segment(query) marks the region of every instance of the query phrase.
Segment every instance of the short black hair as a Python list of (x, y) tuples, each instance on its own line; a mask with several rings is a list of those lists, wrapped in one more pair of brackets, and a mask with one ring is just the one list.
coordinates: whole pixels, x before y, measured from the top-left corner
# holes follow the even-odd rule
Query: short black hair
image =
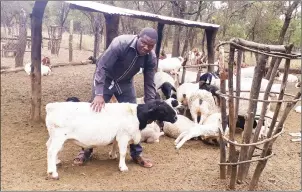
[(141, 37), (145, 35), (149, 37), (157, 42), (158, 38), (158, 35), (156, 30), (152, 28), (146, 27), (147, 28), (143, 28), (140, 32), (139, 37)]

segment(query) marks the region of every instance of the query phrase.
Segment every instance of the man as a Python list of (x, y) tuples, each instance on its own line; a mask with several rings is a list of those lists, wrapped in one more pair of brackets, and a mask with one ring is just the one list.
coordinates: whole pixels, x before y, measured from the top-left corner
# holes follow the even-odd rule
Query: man
[[(145, 69), (143, 70), (144, 76), (144, 99), (145, 103), (155, 99), (156, 92), (154, 80), (154, 77), (157, 60), (156, 56), (153, 50), (158, 38), (157, 31), (151, 28), (144, 28), (139, 35), (121, 35), (113, 39), (113, 40), (107, 49), (100, 58), (99, 58), (94, 76), (94, 82), (91, 106), (96, 112), (100, 112), (105, 105), (106, 102), (107, 104), (114, 94), (119, 103), (123, 102), (136, 103), (136, 95), (133, 80), (134, 75), (139, 71), (141, 67)], [(140, 144), (135, 145), (131, 143), (130, 148), (130, 154), (135, 163), (148, 168), (152, 167), (154, 165), (149, 161), (141, 156), (142, 148)], [(82, 164), (92, 156), (93, 148), (81, 151), (74, 161), (75, 164)]]

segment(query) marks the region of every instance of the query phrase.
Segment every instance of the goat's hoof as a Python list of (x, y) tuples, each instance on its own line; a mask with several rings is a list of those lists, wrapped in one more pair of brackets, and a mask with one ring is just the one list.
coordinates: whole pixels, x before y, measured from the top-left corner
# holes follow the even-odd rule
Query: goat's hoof
[(128, 167), (126, 166), (119, 166), (120, 171), (123, 172), (128, 171)]
[(57, 175), (58, 176), (53, 176), (53, 174), (52, 173), (48, 173), (48, 174), (45, 179), (46, 180), (59, 180), (59, 176)]

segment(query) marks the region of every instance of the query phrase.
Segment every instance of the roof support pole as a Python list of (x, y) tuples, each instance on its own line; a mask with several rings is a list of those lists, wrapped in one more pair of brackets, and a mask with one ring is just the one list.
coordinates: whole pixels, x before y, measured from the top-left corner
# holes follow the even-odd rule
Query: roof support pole
[[(210, 64), (214, 64), (215, 54), (215, 49), (214, 51), (215, 46), (215, 42), (216, 36), (218, 30), (214, 28), (210, 28), (212, 29), (205, 29), (206, 36), (207, 42), (208, 59), (208, 63)], [(212, 72), (214, 71), (214, 67), (215, 66), (211, 65), (209, 66), (208, 67), (208, 72)]]
[(104, 14), (105, 19), (106, 23), (106, 35), (105, 48), (106, 50), (109, 46), (111, 42), (114, 38), (118, 36), (119, 19), (119, 16), (117, 15)]
[(94, 58), (97, 58), (99, 54), (100, 50), (100, 27), (101, 23), (100, 22), (101, 18), (101, 14), (99, 13), (97, 13), (97, 15), (94, 20), (94, 27), (95, 25), (94, 34), (95, 32), (94, 37), (94, 47), (93, 54)]
[(158, 36), (158, 40), (156, 45), (156, 49), (155, 52), (157, 57), (157, 61), (156, 72), (158, 67), (158, 63), (160, 52), (161, 46), (163, 37), (163, 33), (164, 25), (163, 23), (158, 22), (157, 29)]
[(35, 2), (32, 13), (30, 16), (31, 20), (31, 39), (32, 43), (31, 52), (31, 76), (30, 74), (31, 80), (31, 89), (32, 93), (31, 104), (31, 110), (30, 114), (31, 116), (31, 120), (36, 122), (40, 120), (41, 118), (41, 63), (41, 55), (42, 33), (42, 21), (44, 13), (44, 11), (48, 1), (35, 1)]

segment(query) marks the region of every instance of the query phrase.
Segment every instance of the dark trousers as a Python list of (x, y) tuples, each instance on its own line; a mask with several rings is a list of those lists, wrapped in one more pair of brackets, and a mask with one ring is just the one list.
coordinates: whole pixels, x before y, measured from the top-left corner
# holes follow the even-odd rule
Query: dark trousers
[[(119, 103), (129, 102), (130, 103), (136, 103), (136, 94), (134, 86), (132, 82), (119, 84), (122, 88), (123, 90), (122, 94), (119, 95), (115, 85), (110, 91), (108, 88), (110, 84), (111, 81), (106, 79), (103, 94), (103, 98), (104, 96), (105, 103), (108, 103), (113, 95), (115, 95), (116, 98)], [(142, 150), (142, 146), (139, 144), (130, 144), (130, 154), (132, 158), (138, 157), (141, 154)], [(91, 102), (92, 102), (95, 96), (95, 92), (93, 84), (92, 87), (92, 93)], [(91, 151), (92, 153), (92, 149), (88, 149)]]

